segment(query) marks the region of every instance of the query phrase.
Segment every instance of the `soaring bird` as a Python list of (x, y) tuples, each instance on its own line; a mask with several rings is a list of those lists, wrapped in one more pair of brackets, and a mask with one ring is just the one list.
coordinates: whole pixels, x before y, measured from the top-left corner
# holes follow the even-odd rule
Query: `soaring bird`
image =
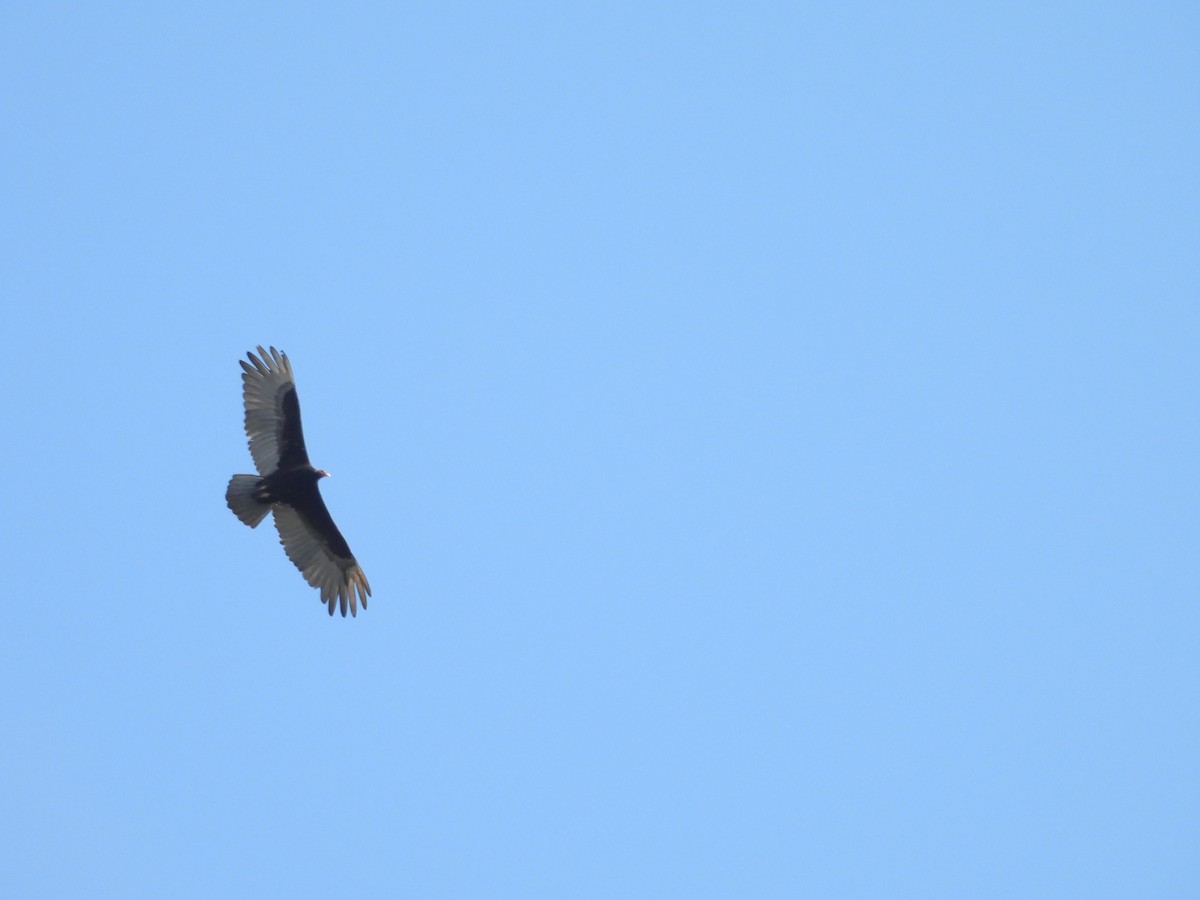
[(258, 355), (247, 353), (249, 362), (241, 360), (246, 429), (249, 447), (258, 475), (237, 474), (231, 478), (226, 493), (227, 505), (242, 522), (254, 529), (271, 511), (285, 552), (311, 586), (318, 588), (331, 616), (338, 605), (344, 618), (348, 610), (355, 617), (359, 601), (365, 610), (371, 590), (364, 573), (332, 519), (318, 489), (318, 480), (330, 474), (310, 464), (302, 433), (301, 416), (292, 368), (287, 355), (271, 347), (269, 352), (258, 346)]

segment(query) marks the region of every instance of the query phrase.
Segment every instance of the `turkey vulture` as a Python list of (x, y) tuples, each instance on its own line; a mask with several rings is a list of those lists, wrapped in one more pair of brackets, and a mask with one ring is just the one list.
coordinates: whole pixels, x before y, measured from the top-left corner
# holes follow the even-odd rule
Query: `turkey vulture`
[(331, 616), (339, 603), (343, 618), (348, 610), (356, 617), (358, 601), (365, 610), (371, 591), (365, 575), (333, 521), (318, 490), (317, 481), (330, 473), (310, 465), (302, 433), (301, 417), (291, 364), (286, 355), (271, 346), (269, 353), (259, 346), (257, 356), (248, 352), (249, 363), (241, 360), (246, 429), (250, 451), (259, 475), (233, 475), (226, 492), (227, 505), (241, 521), (254, 529), (271, 511), (285, 552), (312, 586), (318, 588)]

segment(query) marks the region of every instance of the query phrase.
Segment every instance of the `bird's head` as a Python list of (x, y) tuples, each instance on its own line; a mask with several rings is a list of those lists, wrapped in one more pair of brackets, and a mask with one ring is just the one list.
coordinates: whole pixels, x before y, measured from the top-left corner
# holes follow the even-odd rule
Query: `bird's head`
[(331, 473), (325, 470), (321, 469), (316, 469), (315, 473), (318, 479), (327, 477), (331, 477)]

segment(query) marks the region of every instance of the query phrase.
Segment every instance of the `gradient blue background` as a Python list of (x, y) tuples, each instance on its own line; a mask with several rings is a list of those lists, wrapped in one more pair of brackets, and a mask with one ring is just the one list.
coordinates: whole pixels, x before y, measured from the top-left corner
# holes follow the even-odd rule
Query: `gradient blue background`
[[(1200, 894), (1200, 600), (1197, 391), (1200, 381), (1200, 16), (1194, 4), (478, 4), (474, 5), (8, 4), (1, 20), (3, 526), (7, 614), (0, 630), (0, 894), (12, 897), (1180, 897)], [(228, 475), (252, 470), (242, 431), (238, 358), (259, 342), (283, 347), (294, 361), (312, 461), (334, 473), (323, 494), (375, 587), (368, 612), (332, 622), (266, 527), (250, 532), (223, 505)]]

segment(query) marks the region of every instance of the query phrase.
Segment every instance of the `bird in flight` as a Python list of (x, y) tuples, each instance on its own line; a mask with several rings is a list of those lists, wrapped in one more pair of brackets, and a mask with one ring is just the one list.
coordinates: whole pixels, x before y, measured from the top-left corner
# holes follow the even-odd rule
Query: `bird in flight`
[(371, 590), (363, 571), (331, 517), (318, 489), (317, 480), (330, 474), (310, 464), (303, 437), (299, 405), (291, 365), (287, 355), (271, 347), (269, 352), (258, 346), (258, 355), (247, 353), (249, 362), (241, 360), (246, 429), (250, 452), (259, 475), (233, 475), (226, 492), (227, 505), (240, 520), (253, 529), (272, 511), (283, 549), (311, 586), (318, 588), (331, 616), (339, 605), (342, 616), (356, 616), (358, 602), (366, 609)]

